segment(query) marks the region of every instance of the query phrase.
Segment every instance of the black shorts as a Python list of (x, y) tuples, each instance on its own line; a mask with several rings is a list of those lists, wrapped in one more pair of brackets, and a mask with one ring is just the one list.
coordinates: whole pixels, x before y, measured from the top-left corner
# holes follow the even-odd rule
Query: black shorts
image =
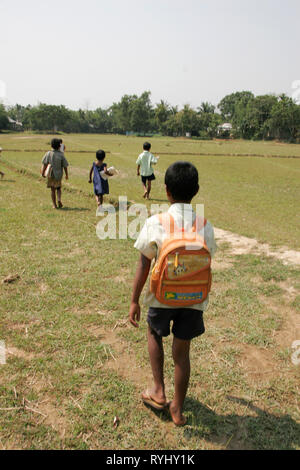
[(142, 183), (145, 184), (146, 184), (147, 180), (150, 181), (155, 180), (155, 175), (153, 174), (149, 176), (141, 176)]
[(151, 329), (159, 336), (167, 337), (170, 333), (170, 322), (173, 321), (172, 332), (177, 339), (190, 340), (195, 337), (202, 335), (205, 331), (203, 319), (203, 313), (202, 311), (189, 308), (158, 308), (150, 307), (148, 312), (147, 321)]

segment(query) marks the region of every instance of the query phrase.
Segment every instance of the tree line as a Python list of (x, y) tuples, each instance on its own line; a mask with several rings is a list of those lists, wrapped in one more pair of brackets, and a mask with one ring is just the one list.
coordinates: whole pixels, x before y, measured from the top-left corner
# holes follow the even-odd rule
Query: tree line
[[(203, 139), (211, 139), (217, 137), (228, 137), (259, 140), (264, 139), (275, 139), (292, 142), (300, 142), (300, 105), (284, 94), (277, 96), (270, 94), (256, 96), (250, 91), (236, 92), (225, 96), (216, 107), (208, 102), (202, 102), (199, 107), (194, 108), (187, 104), (180, 109), (162, 100), (154, 106), (151, 102), (151, 91), (146, 91), (139, 95), (124, 95), (120, 101), (105, 109), (99, 107), (94, 110), (72, 110), (62, 105), (58, 106), (41, 103), (35, 106), (23, 106), (18, 104), (7, 107), (0, 103), (0, 130), (9, 128), (12, 120), (23, 123), (21, 129), (42, 132), (89, 133), (115, 133), (119, 134), (134, 133), (138, 135), (148, 135), (159, 134), (169, 136), (183, 136), (190, 132), (192, 137)], [(232, 131), (224, 130), (220, 126), (223, 122), (232, 123)]]

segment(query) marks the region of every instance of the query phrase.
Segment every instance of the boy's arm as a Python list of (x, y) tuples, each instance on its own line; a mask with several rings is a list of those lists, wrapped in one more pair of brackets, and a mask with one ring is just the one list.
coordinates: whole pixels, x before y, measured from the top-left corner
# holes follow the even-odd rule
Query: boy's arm
[(89, 175), (89, 183), (93, 182), (92, 181), (93, 166), (92, 165)]
[(41, 176), (44, 177), (45, 177), (45, 171), (47, 167), (47, 165), (43, 164), (42, 163), (41, 172)]
[(65, 156), (63, 156), (62, 163), (63, 168), (64, 168), (66, 180), (68, 180), (68, 170), (67, 168), (69, 164), (68, 163), (67, 158), (66, 160)]
[(139, 299), (142, 291), (147, 279), (149, 272), (151, 264), (151, 260), (146, 257), (141, 253), (138, 264), (134, 281), (130, 309), (129, 314), (129, 318), (130, 322), (133, 326), (138, 327), (138, 323), (140, 320), (140, 310)]
[(137, 176), (140, 176), (140, 165), (138, 165), (137, 168)]
[(49, 152), (47, 152), (44, 156), (42, 160), (42, 164), (40, 172), (41, 172), (41, 176), (44, 177), (45, 177), (45, 173), (47, 166), (49, 162)]
[(157, 164), (159, 157), (159, 156), (156, 157), (152, 154), (151, 160), (151, 164)]
[(107, 166), (108, 165), (104, 164), (105, 165), (103, 169), (104, 173), (109, 176), (113, 176), (113, 174), (108, 171)]

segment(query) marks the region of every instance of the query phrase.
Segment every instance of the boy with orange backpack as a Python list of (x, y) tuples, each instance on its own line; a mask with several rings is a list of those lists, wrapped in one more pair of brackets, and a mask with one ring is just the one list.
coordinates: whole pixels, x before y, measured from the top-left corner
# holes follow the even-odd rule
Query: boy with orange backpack
[[(198, 171), (192, 163), (179, 161), (172, 164), (167, 170), (165, 176), (166, 193), (171, 204), (168, 212), (148, 218), (134, 246), (140, 251), (140, 258), (135, 277), (129, 315), (129, 319), (132, 325), (137, 327), (140, 320), (140, 310), (139, 299), (149, 273), (152, 260), (155, 261), (145, 299), (145, 303), (149, 306), (148, 317), (148, 348), (154, 383), (152, 388), (141, 393), (143, 402), (156, 410), (168, 410), (175, 425), (182, 426), (187, 422), (183, 412), (183, 406), (188, 387), (190, 372), (190, 360), (189, 355), (191, 339), (204, 333), (203, 312), (208, 307), (208, 295), (211, 284), (211, 259), (217, 249), (212, 225), (204, 219), (196, 216), (190, 203), (199, 190)], [(173, 321), (172, 331), (173, 337), (172, 353), (175, 366), (175, 392), (173, 400), (168, 403), (166, 399), (163, 369), (164, 359), (164, 352), (162, 338), (170, 335), (170, 321)]]

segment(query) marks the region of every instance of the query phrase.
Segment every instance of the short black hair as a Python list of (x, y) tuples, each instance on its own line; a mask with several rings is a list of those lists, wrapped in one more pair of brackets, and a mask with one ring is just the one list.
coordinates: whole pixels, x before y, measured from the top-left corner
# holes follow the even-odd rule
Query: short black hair
[(55, 138), (54, 139), (53, 138), (51, 142), (51, 146), (54, 150), (58, 150), (60, 147), (61, 143), (59, 139)]
[(169, 166), (165, 174), (165, 184), (169, 192), (175, 201), (179, 201), (188, 202), (196, 195), (199, 189), (198, 177), (198, 173), (197, 169), (194, 165), (189, 162), (183, 161), (178, 161)]
[(96, 152), (96, 157), (98, 161), (103, 161), (105, 158), (105, 151), (104, 151), (100, 149)]
[(151, 147), (151, 144), (149, 142), (145, 142), (143, 145), (143, 149), (147, 151), (149, 151)]

